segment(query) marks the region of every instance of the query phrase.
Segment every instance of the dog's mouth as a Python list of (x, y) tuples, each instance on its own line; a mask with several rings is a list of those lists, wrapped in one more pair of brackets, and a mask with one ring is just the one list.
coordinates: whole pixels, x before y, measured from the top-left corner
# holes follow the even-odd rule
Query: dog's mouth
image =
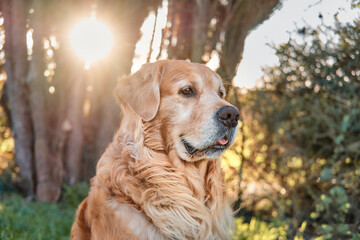
[(185, 148), (189, 155), (202, 154), (213, 153), (223, 151), (229, 146), (229, 142), (230, 142), (227, 136), (222, 136), (224, 137), (219, 138), (215, 143), (206, 147), (200, 149), (196, 148), (193, 146), (183, 138), (181, 140), (184, 145)]

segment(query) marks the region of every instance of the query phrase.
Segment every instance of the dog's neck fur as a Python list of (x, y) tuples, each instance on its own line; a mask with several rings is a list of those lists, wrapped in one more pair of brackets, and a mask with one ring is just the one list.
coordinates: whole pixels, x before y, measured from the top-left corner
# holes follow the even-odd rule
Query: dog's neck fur
[[(108, 148), (99, 162), (97, 170), (97, 180), (106, 185), (113, 196), (117, 196), (119, 202), (131, 205), (136, 209), (145, 213), (166, 237), (173, 239), (229, 239), (227, 232), (231, 224), (232, 215), (231, 210), (227, 201), (222, 172), (220, 166), (220, 161), (207, 159), (196, 162), (187, 162), (179, 158), (174, 148), (170, 145), (166, 146), (162, 134), (161, 123), (156, 119), (150, 122), (144, 122), (134, 113), (123, 117), (122, 124), (114, 138), (113, 142)], [(114, 162), (108, 159), (115, 159)]]

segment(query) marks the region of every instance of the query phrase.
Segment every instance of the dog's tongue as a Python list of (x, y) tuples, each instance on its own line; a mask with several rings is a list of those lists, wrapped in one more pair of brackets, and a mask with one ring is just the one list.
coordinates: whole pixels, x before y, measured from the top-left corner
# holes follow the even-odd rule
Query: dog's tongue
[(220, 139), (216, 142), (220, 145), (226, 145), (228, 143), (228, 139), (226, 138), (222, 138)]

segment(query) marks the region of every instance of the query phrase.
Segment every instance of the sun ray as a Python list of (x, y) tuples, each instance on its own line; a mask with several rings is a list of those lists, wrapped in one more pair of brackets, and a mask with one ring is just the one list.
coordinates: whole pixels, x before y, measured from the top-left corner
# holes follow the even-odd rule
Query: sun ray
[(77, 23), (71, 31), (70, 34), (70, 43), (75, 52), (79, 57), (85, 61), (85, 68), (89, 68), (92, 63), (103, 58), (108, 55), (111, 49), (113, 44), (113, 40), (112, 35), (108, 27), (103, 23), (99, 21), (94, 17), (85, 19)]

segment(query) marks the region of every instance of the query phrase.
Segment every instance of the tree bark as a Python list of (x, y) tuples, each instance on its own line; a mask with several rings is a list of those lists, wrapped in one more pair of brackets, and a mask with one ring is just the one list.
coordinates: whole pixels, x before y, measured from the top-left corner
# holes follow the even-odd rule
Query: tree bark
[(171, 24), (168, 33), (164, 34), (169, 36), (168, 37), (169, 44), (168, 42), (167, 48), (169, 59), (191, 59), (192, 52), (193, 36), (193, 12), (194, 2), (191, 0), (169, 0), (168, 20)]
[(15, 155), (16, 161), (20, 169), (21, 187), (25, 194), (29, 196), (34, 196), (35, 188), (33, 153), (33, 140), (32, 123), (29, 108), (27, 91), (25, 81), (28, 70), (26, 35), (26, 0), (3, 0), (2, 4), (5, 34), (5, 44), (4, 48), (6, 57), (5, 68), (7, 75), (7, 98), (8, 96), (11, 111), (12, 129), (14, 135), (15, 147)]
[(86, 17), (91, 11), (91, 6), (93, 2), (85, 0), (79, 1), (63, 0), (65, 1), (41, 1), (42, 7), (47, 9), (43, 13), (44, 16), (43, 21), (52, 27), (44, 29), (48, 31), (51, 35), (55, 36), (59, 47), (52, 47), (54, 54), (53, 60), (56, 64), (55, 74), (49, 85), (53, 86), (56, 91), (52, 94), (45, 94), (45, 100), (48, 104), (47, 113), (47, 119), (48, 135), (50, 142), (50, 153), (53, 172), (52, 172), (54, 184), (64, 182), (71, 185), (82, 180), (83, 159), (82, 154), (84, 142), (83, 141), (83, 109), (85, 100), (86, 84), (86, 78), (82, 63), (78, 56), (75, 55), (68, 38), (69, 29), (80, 17)]
[(44, 36), (44, 30), (42, 20), (42, 1), (37, 0), (33, 1), (35, 11), (31, 20), (33, 31), (33, 52), (28, 75), (28, 81), (30, 93), (30, 101), (33, 124), (35, 145), (34, 147), (37, 182), (36, 193), (37, 199), (41, 201), (52, 202), (57, 201), (60, 196), (61, 192), (62, 179), (57, 172), (61, 172), (62, 166), (58, 167), (59, 163), (55, 162), (51, 155), (50, 145), (51, 141), (49, 138), (48, 133), (47, 109), (46, 94), (46, 80), (44, 76), (45, 64), (45, 57), (43, 44)]
[(220, 55), (220, 66), (217, 72), (226, 80), (231, 83), (232, 80), (235, 76), (238, 64), (241, 62), (246, 37), (251, 29), (252, 29), (269, 17), (270, 15), (279, 4), (280, 0), (240, 0), (234, 1), (234, 0), (227, 3), (231, 5), (224, 14), (226, 16), (222, 27), (225, 35), (225, 39), (222, 46), (222, 51)]
[(65, 158), (65, 177), (66, 183), (72, 185), (80, 181), (81, 177), (82, 162), (83, 140), (83, 107), (85, 99), (86, 83), (86, 78), (84, 70), (80, 69), (80, 71), (75, 73), (72, 78), (74, 83), (71, 89), (70, 96), (70, 100), (71, 106), (69, 106), (67, 116), (68, 116), (67, 120), (69, 124), (70, 132), (68, 137), (66, 153)]
[(209, 0), (196, 0), (198, 1), (194, 1), (193, 18), (192, 41), (192, 45), (191, 60), (195, 62), (202, 62), (202, 58), (204, 54), (205, 50), (205, 46), (209, 24), (210, 24), (211, 16), (209, 13), (209, 7), (210, 3)]

